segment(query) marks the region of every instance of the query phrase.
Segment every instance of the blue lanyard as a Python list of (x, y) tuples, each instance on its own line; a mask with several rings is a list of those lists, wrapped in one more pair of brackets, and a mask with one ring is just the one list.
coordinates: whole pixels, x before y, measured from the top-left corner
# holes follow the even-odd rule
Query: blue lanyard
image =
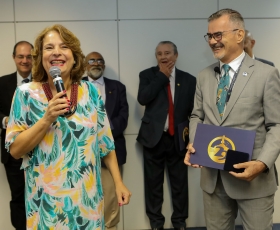
[(232, 91), (234, 85), (238, 75), (241, 67), (245, 58), (246, 57), (244, 57), (236, 72), (235, 72), (232, 80), (228, 91), (227, 94), (226, 99), (226, 103), (229, 101)]

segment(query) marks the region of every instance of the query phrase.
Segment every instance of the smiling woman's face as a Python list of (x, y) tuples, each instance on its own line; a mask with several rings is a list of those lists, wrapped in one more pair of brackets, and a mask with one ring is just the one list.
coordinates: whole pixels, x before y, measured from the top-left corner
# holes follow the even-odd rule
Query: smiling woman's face
[(70, 79), (70, 74), (74, 64), (74, 59), (73, 54), (71, 50), (62, 40), (59, 34), (55, 31), (51, 31), (46, 34), (46, 35), (43, 40), (43, 66), (45, 70), (48, 74), (49, 76), (49, 69), (53, 66), (57, 66), (60, 68), (62, 77), (69, 77)]

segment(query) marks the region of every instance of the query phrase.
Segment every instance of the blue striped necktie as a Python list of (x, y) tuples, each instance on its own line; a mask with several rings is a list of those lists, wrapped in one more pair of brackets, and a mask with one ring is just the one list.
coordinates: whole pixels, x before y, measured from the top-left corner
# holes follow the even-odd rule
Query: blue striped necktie
[(229, 82), (230, 78), (229, 74), (230, 66), (226, 64), (225, 63), (222, 67), (224, 71), (224, 75), (221, 77), (218, 85), (217, 94), (217, 100), (216, 102), (217, 106), (220, 116), (221, 120), (222, 119), (224, 112), (226, 102), (227, 94), (229, 87)]

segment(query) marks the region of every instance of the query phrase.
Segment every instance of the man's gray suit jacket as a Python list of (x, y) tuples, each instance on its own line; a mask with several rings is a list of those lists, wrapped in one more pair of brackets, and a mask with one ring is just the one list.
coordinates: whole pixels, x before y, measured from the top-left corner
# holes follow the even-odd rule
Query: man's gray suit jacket
[[(198, 76), (195, 97), (194, 108), (191, 116), (190, 125), (190, 143), (193, 143), (197, 123), (201, 123), (219, 126), (238, 128), (248, 130), (256, 130), (256, 135), (252, 158), (254, 160), (259, 160), (265, 163), (268, 167), (268, 172), (262, 173), (250, 182), (235, 178), (226, 171), (221, 171), (221, 178), (225, 189), (228, 195), (234, 199), (251, 199), (265, 197), (274, 194), (277, 189), (277, 172), (274, 164), (280, 152), (280, 116), (279, 112), (280, 98), (280, 82), (279, 73), (277, 69), (268, 65), (252, 59), (246, 54), (245, 58), (238, 75), (229, 101), (227, 104), (223, 118), (221, 120), (216, 104), (216, 94), (218, 81), (214, 71), (214, 67), (219, 66), (219, 63), (214, 64), (201, 71)], [(216, 186), (218, 170), (210, 168), (203, 167), (201, 171), (201, 186), (204, 191), (208, 193), (213, 193)]]

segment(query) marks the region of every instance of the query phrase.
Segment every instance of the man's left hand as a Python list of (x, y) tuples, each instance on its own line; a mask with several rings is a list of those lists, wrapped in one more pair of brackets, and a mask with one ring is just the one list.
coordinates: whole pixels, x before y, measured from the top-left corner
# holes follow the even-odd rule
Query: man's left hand
[(248, 161), (250, 162), (246, 162), (237, 164), (234, 165), (234, 168), (239, 169), (243, 168), (245, 169), (244, 172), (240, 173), (236, 173), (231, 171), (229, 173), (237, 178), (248, 181), (252, 181), (255, 178), (267, 168), (265, 164), (263, 162), (259, 161)]

